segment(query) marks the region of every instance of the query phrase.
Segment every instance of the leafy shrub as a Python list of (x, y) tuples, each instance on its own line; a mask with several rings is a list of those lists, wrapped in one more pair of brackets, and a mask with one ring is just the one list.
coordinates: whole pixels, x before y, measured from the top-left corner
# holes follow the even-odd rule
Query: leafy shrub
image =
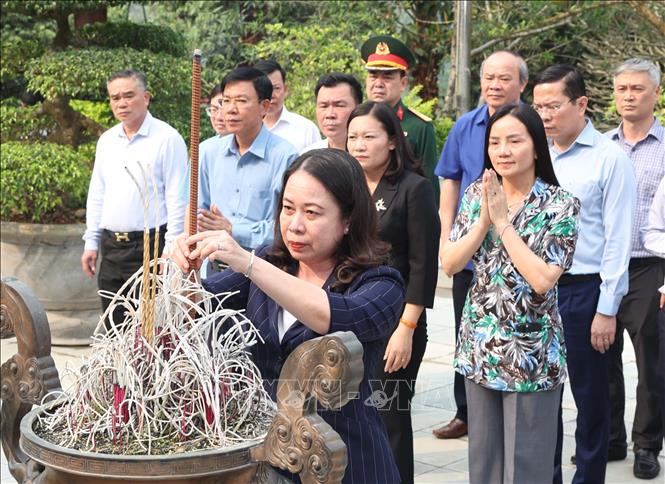
[(437, 152), (441, 153), (442, 150), (448, 135), (451, 129), (455, 122), (451, 117), (438, 117), (433, 119), (433, 124), (435, 132), (435, 136), (437, 145)]
[(44, 47), (34, 40), (23, 40), (15, 37), (10, 39), (2, 38), (2, 54), (0, 57), (0, 82), (3, 98), (19, 95), (25, 87), (26, 83), (24, 76), (25, 60), (34, 58), (40, 56), (44, 50)]
[(87, 100), (106, 101), (108, 96), (106, 89), (106, 80), (112, 73), (125, 68), (133, 68), (143, 72), (147, 77), (149, 89), (153, 95), (150, 108), (152, 114), (170, 124), (187, 139), (189, 132), (191, 89), (191, 67), (187, 57), (177, 58), (167, 54), (136, 50), (128, 48), (113, 50), (92, 48), (51, 52), (29, 62), (26, 71), (29, 90), (42, 93), (48, 100), (60, 96)]
[(108, 49), (114, 49), (128, 47), (138, 50), (148, 50), (154, 53), (163, 53), (178, 57), (186, 55), (185, 41), (183, 36), (168, 27), (151, 24), (139, 24), (131, 22), (114, 23), (108, 22), (88, 24), (76, 31), (79, 43), (85, 46), (95, 46)]
[(0, 152), (0, 191), (1, 197), (0, 217), (4, 220), (49, 223), (69, 223), (77, 220), (77, 210), (84, 207), (94, 158), (95, 144), (83, 145), (77, 150), (67, 146), (45, 143), (24, 144), (16, 142), (3, 143)]
[(116, 122), (109, 104), (108, 102), (98, 102), (83, 100), (70, 100), (69, 105), (75, 110), (101, 125), (103, 127), (107, 129), (113, 126)]
[(4, 101), (0, 107), (0, 114), (2, 121), (1, 125), (0, 138), (3, 143), (7, 141), (45, 141), (50, 134), (54, 132), (56, 128), (55, 121), (49, 116), (41, 115), (39, 105), (23, 107), (11, 105)]

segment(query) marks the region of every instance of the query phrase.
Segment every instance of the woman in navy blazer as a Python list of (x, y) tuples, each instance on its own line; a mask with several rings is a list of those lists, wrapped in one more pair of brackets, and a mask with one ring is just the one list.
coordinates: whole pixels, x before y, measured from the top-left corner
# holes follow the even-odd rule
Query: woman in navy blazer
[[(258, 329), (265, 342), (252, 347), (252, 355), (273, 397), (283, 362), (301, 342), (335, 331), (352, 331), (363, 345), (364, 376), (359, 389), (359, 396), (337, 411), (319, 411), (320, 415), (336, 430), (347, 445), (348, 463), (343, 482), (363, 484), (378, 483), (398, 483), (400, 479), (384, 427), (372, 401), (369, 380), (374, 373), (387, 334), (399, 317), (403, 304), (404, 291), (402, 279), (396, 270), (388, 266), (389, 248), (377, 237), (376, 218), (360, 165), (348, 154), (340, 150), (323, 149), (310, 151), (300, 156), (285, 173), (283, 190), (279, 198), (273, 245), (249, 252), (241, 248), (226, 231), (203, 232), (188, 238), (181, 236), (171, 256), (185, 272), (205, 258), (216, 259), (228, 264), (230, 268), (204, 281), (204, 287), (214, 293), (239, 291), (223, 303), (229, 307), (246, 308), (246, 315)], [(188, 249), (194, 244), (199, 244), (194, 251)]]
[(394, 110), (386, 103), (367, 102), (356, 107), (349, 117), (347, 147), (349, 151), (361, 164), (371, 193), (378, 218), (379, 235), (381, 239), (391, 244), (391, 264), (401, 273), (406, 285), (405, 304), (401, 312), (401, 317), (391, 330), (382, 359), (377, 366), (375, 392), (385, 392), (385, 397), (375, 401), (386, 404), (378, 410), (387, 428), (391, 445), (403, 483), (412, 483), (414, 478), (413, 437), (410, 409), (418, 371), (426, 349), (427, 337), (425, 308), (433, 305), (438, 273), (438, 252), (440, 224), (434, 192), (419, 163), (412, 154)]

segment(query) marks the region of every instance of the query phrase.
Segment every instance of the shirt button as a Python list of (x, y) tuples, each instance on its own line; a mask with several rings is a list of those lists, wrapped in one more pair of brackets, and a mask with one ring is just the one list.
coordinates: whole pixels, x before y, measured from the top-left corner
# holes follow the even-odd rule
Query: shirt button
[(236, 192), (239, 193), (239, 188), (238, 189), (237, 187)]
[(232, 216), (235, 216), (237, 214), (234, 212), (232, 212)]

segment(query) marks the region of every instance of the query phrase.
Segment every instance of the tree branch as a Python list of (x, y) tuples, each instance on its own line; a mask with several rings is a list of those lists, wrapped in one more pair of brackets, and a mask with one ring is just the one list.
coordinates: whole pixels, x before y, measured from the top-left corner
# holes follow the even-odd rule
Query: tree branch
[(620, 2), (612, 1), (602, 1), (587, 5), (579, 8), (571, 9), (565, 12), (561, 12), (552, 16), (540, 25), (526, 29), (516, 31), (504, 36), (490, 40), (482, 45), (471, 50), (469, 55), (474, 56), (494, 46), (499, 43), (529, 36), (562, 26), (570, 22), (571, 18), (577, 16), (586, 11), (606, 6), (614, 5)]
[(654, 26), (661, 34), (665, 36), (665, 21), (664, 21), (645, 4), (647, 3), (630, 0), (628, 2), (637, 12), (641, 16)]

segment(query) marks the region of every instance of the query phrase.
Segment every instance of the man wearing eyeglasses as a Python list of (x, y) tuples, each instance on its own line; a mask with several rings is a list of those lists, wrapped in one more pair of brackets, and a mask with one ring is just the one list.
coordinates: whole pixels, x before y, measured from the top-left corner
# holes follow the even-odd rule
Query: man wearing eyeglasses
[[(582, 75), (574, 67), (560, 64), (548, 68), (537, 76), (534, 85), (533, 107), (541, 116), (550, 144), (550, 151), (556, 175), (561, 186), (580, 200), (581, 206), (579, 234), (572, 266), (560, 279), (558, 285), (559, 309), (563, 324), (571, 389), (577, 406), (576, 449), (575, 459), (577, 468), (572, 483), (604, 483), (608, 451), (609, 415), (608, 351), (615, 338), (617, 312), (622, 298), (628, 290), (628, 265), (630, 256), (632, 215), (636, 194), (635, 180), (629, 159), (610, 139), (599, 133), (585, 116), (588, 100)], [(559, 431), (555, 464), (555, 482), (561, 482), (561, 453), (563, 430), (560, 408), (559, 415)]]
[[(211, 126), (218, 136), (224, 136), (229, 133), (224, 122), (222, 107), (222, 102), (223, 94), (221, 90), (221, 84), (219, 84), (214, 87), (209, 96), (208, 106), (206, 108), (206, 113), (210, 119)], [(201, 143), (200, 149), (202, 149), (204, 144), (209, 140), (207, 140)]]
[[(272, 94), (272, 83), (264, 73), (252, 67), (239, 67), (226, 75), (216, 90), (222, 95), (211, 97), (218, 100), (218, 105), (211, 104), (210, 113), (215, 115), (215, 119), (221, 115), (229, 135), (210, 138), (201, 144), (199, 172), (198, 215), (198, 230), (227, 230), (241, 246), (251, 249), (273, 240), (273, 216), (284, 172), (297, 156), (295, 148), (287, 141), (269, 131), (262, 121), (269, 107)], [(208, 272), (219, 270), (215, 264), (208, 267)], [(221, 112), (215, 113), (214, 107), (220, 108)]]

